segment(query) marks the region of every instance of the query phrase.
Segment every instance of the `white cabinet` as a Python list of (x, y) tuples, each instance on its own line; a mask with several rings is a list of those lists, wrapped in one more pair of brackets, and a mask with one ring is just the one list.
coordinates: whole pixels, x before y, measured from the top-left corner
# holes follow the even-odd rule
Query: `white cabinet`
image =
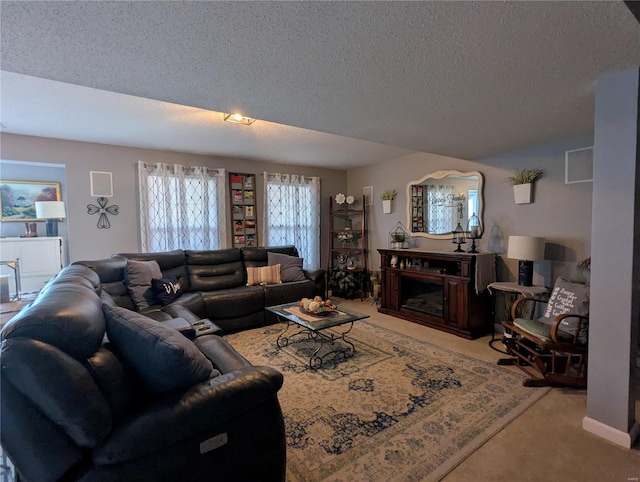
[[(41, 290), (44, 284), (57, 274), (64, 267), (63, 250), (63, 239), (59, 237), (36, 237), (32, 238), (0, 238), (0, 261), (12, 261), (19, 260), (21, 287), (21, 293)], [(15, 291), (12, 275), (10, 291)], [(2, 274), (10, 274), (3, 271)]]

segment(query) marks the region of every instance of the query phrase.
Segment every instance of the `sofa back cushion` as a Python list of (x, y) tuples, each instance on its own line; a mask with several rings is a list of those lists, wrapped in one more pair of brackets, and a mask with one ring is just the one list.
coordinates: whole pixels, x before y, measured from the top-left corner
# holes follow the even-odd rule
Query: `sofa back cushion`
[(244, 264), (248, 267), (264, 266), (268, 265), (268, 252), (284, 254), (289, 256), (298, 257), (298, 252), (295, 246), (291, 245), (285, 246), (263, 247), (248, 247), (240, 248)]
[(71, 265), (83, 265), (93, 270), (99, 277), (102, 295), (106, 292), (113, 300), (115, 304), (132, 310), (136, 309), (135, 305), (124, 282), (124, 272), (127, 262), (126, 258), (118, 256), (114, 256), (106, 259), (76, 261)]
[[(112, 414), (109, 406), (90, 374), (80, 362), (52, 345), (33, 339), (19, 337), (6, 340), (2, 346), (2, 376), (44, 413), (78, 445), (82, 447), (94, 447), (106, 437), (112, 428)], [(31, 427), (35, 436), (38, 427)]]
[(143, 399), (144, 391), (141, 389), (142, 385), (141, 380), (137, 374), (122, 363), (110, 348), (110, 344), (106, 343), (86, 361), (84, 365), (93, 378), (111, 408), (113, 417), (116, 422), (125, 418), (131, 414)]
[(80, 284), (70, 283), (57, 283), (48, 288), (45, 292), (41, 293), (31, 305), (23, 309), (4, 326), (0, 334), (2, 340), (19, 337), (37, 340), (56, 347), (77, 360), (84, 360), (93, 354), (101, 345), (105, 332), (105, 320), (102, 312), (100, 297), (94, 290)]
[(214, 291), (242, 286), (246, 283), (246, 276), (239, 249), (235, 248), (205, 251), (189, 250), (185, 251), (186, 257), (187, 269), (189, 276), (189, 281), (192, 291)]

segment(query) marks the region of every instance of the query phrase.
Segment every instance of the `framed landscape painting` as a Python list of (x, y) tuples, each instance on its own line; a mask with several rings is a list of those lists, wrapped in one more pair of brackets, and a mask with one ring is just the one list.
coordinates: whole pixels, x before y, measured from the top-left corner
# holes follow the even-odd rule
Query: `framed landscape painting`
[(35, 205), (35, 201), (60, 201), (60, 183), (56, 182), (38, 181), (22, 181), (0, 180), (0, 221), (20, 221), (25, 222), (37, 220), (36, 216)]

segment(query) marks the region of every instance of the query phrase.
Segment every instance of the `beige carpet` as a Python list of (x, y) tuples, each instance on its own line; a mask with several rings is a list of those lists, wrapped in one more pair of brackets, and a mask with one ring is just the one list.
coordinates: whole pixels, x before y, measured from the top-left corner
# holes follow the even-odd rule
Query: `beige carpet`
[(439, 480), (488, 440), (502, 428), (547, 393), (548, 389), (522, 387), (523, 374), (468, 355), (439, 347), (363, 321), (356, 323), (349, 337), (355, 345), (354, 358), (328, 357), (320, 370), (312, 370), (307, 363), (315, 348), (314, 341), (300, 341), (278, 350), (274, 344), (282, 326), (276, 325), (227, 336), (229, 342), (254, 363), (273, 366), (284, 374), (285, 382), (279, 396), (285, 417), (287, 437), (288, 481), (348, 481)]

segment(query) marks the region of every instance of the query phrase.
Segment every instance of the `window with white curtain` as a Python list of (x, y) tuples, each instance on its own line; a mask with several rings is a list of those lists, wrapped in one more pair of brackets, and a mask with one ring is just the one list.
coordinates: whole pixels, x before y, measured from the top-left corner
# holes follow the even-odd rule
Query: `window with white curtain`
[(455, 195), (455, 190), (454, 186), (449, 186), (433, 184), (429, 184), (426, 188), (426, 199), (425, 197), (428, 231), (430, 233), (448, 233), (454, 229), (454, 218), (453, 199)]
[(182, 249), (204, 250), (225, 248), (227, 244), (226, 238), (225, 169), (212, 169), (205, 167), (195, 167), (157, 163), (149, 164), (138, 161), (140, 211), (141, 247), (143, 252), (155, 252)]
[(266, 246), (294, 245), (298, 250), (299, 256), (303, 258), (305, 269), (316, 269), (320, 267), (320, 178), (286, 174), (264, 172), (264, 208), (263, 237)]

